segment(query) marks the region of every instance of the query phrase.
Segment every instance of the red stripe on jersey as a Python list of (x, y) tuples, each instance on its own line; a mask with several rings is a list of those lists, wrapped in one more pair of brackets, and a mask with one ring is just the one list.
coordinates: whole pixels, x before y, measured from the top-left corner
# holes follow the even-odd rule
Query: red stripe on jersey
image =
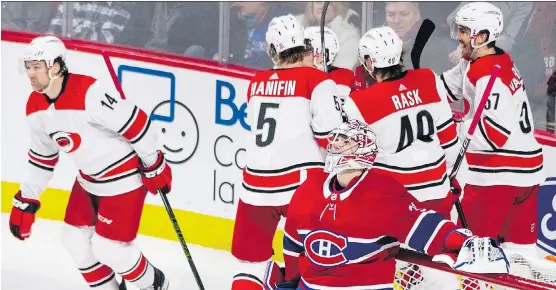
[(89, 285), (94, 286), (92, 285), (98, 286), (102, 283), (100, 282), (106, 282), (114, 273), (111, 268), (105, 265), (101, 264), (98, 264), (88, 269), (80, 269), (82, 275), (86, 281)]
[(335, 67), (331, 70), (330, 70), (328, 74), (330, 79), (331, 79), (338, 85), (344, 85), (350, 88), (352, 87), (354, 80), (354, 73), (350, 70), (343, 68), (339, 68)]
[(494, 149), (498, 149), (504, 146), (508, 139), (510, 134), (510, 132), (487, 117), (481, 118), (481, 124), (482, 128), (480, 129), (484, 136), (488, 141), (496, 146)]
[(132, 114), (129, 121), (124, 127), (120, 134), (131, 142), (136, 142), (138, 138), (142, 136), (144, 131), (147, 129), (147, 124), (149, 119), (146, 113), (142, 110), (137, 107)]
[(137, 170), (139, 159), (137, 155), (133, 155), (132, 157), (126, 160), (122, 161), (122, 163), (115, 165), (116, 166), (100, 176), (96, 177), (97, 178), (106, 178), (114, 176), (119, 175), (126, 172)]
[(477, 166), (495, 168), (505, 167), (522, 168), (535, 168), (539, 166), (543, 165), (543, 155), (540, 153), (536, 155), (527, 156), (527, 155), (518, 156), (518, 155), (490, 153), (484, 153), (466, 152), (466, 159), (469, 166)]
[(442, 180), (447, 170), (446, 163), (444, 160), (438, 164), (434, 164), (427, 168), (421, 169), (419, 171), (415, 170), (407, 169), (404, 173), (403, 169), (393, 169), (384, 167), (377, 163), (376, 162), (372, 170), (376, 170), (378, 174), (379, 173), (391, 176), (406, 187), (414, 185), (435, 182)]
[(301, 182), (301, 172), (298, 170), (292, 172), (275, 175), (260, 175), (252, 174), (245, 168), (243, 171), (243, 182), (247, 185), (252, 187), (265, 188), (271, 188), (292, 186)]
[(430, 69), (420, 69), (416, 70), (410, 70), (403, 76), (397, 79), (377, 83), (367, 88), (350, 93), (352, 99), (361, 113), (366, 123), (371, 124), (376, 122), (396, 112), (408, 109), (412, 109), (421, 106), (441, 102), (442, 100), (437, 91), (435, 74)]
[(321, 138), (315, 137), (315, 139), (320, 146), (325, 149), (327, 148), (328, 144), (329, 143), (327, 138)]
[(450, 120), (448, 125), (444, 126), (437, 131), (437, 135), (439, 139), (441, 146), (444, 146), (452, 142), (454, 142), (454, 140), (457, 140), (457, 128), (456, 123), (452, 120)]
[(128, 271), (124, 273), (120, 273), (121, 276), (126, 280), (132, 282), (142, 277), (143, 275), (146, 271), (148, 266), (148, 262), (146, 258), (145, 258), (142, 253), (139, 259), (139, 260), (133, 268)]
[(28, 155), (30, 159), (39, 164), (47, 167), (55, 167), (59, 159), (59, 155), (55, 155), (55, 157), (49, 158), (45, 158), (32, 153), (33, 152), (29, 151)]
[(246, 275), (236, 275), (233, 279), (232, 285), (231, 288), (233, 290), (261, 290), (265, 289), (262, 283), (259, 279), (254, 276), (249, 275), (245, 274)]

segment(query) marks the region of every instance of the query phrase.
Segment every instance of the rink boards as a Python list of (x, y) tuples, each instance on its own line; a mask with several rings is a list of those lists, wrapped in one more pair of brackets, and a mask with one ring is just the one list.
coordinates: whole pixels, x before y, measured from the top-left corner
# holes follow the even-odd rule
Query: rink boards
[[(241, 187), (242, 169), (245, 165), (245, 149), (244, 143), (250, 129), (246, 121), (246, 94), (249, 78), (254, 72), (238, 67), (222, 67), (213, 63), (179, 57), (174, 57), (138, 50), (133, 50), (73, 40), (66, 43), (68, 48), (67, 63), (71, 72), (87, 74), (102, 80), (107, 86), (113, 86), (108, 71), (100, 54), (102, 50), (108, 51), (122, 84), (126, 97), (153, 116), (152, 128), (160, 134), (161, 146), (165, 146), (165, 153), (172, 166), (174, 179), (172, 192), (169, 197), (187, 241), (207, 247), (230, 250), (236, 204)], [(2, 31), (2, 38), (2, 148), (2, 212), (10, 212), (12, 195), (19, 189), (19, 183), (26, 178), (27, 153), (29, 141), (28, 129), (25, 120), (25, 105), (31, 89), (28, 80), (19, 68), (20, 52), (34, 35)], [(69, 194), (77, 171), (67, 156), (62, 154), (49, 187), (41, 198), (42, 204), (38, 217), (62, 221)], [(177, 240), (159, 197), (148, 195), (140, 230), (141, 234)], [(539, 215), (539, 220), (546, 220), (548, 233), (542, 243), (555, 244), (556, 216), (556, 200), (554, 186), (545, 188), (541, 203), (545, 205)], [(556, 140), (549, 136), (539, 136), (545, 153), (545, 165), (547, 176), (556, 176)], [(281, 234), (275, 236), (276, 250), (281, 249)], [(460, 178), (465, 181), (465, 171)]]

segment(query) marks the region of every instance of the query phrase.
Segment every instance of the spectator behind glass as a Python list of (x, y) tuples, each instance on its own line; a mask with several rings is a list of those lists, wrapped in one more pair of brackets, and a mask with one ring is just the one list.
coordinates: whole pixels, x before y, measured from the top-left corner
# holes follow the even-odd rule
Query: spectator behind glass
[[(72, 2), (73, 14), (72, 33), (72, 37), (105, 43), (138, 46), (144, 46), (147, 41), (151, 38), (150, 30), (150, 26), (153, 16), (154, 6), (154, 2), (92, 2), (87, 1), (83, 2)], [(64, 22), (63, 8), (63, 4), (59, 4), (56, 16), (52, 19), (48, 32), (58, 35), (62, 34), (62, 26)]]
[(208, 58), (212, 57), (211, 51), (217, 51), (218, 47), (219, 19), (219, 2), (156, 2), (154, 15), (151, 27), (153, 34), (153, 38), (147, 43), (146, 47), (150, 49), (161, 50), (178, 54), (201, 58)]
[[(330, 2), (326, 15), (326, 26), (333, 30), (336, 34), (339, 40), (340, 46), (340, 50), (333, 64), (335, 66), (352, 70), (358, 62), (357, 60), (359, 40), (361, 36), (360, 30), (356, 25), (361, 22), (359, 15), (355, 11), (348, 8), (348, 2)], [(314, 26), (320, 26), (323, 6), (323, 2), (308, 2), (304, 14), (296, 16), (305, 27)]]
[[(518, 37), (522, 36), (527, 27), (527, 25), (531, 17), (533, 10), (533, 2), (502, 2), (492, 1), (491, 3), (500, 9), (504, 18), (504, 27), (501, 36), (496, 41), (496, 46), (507, 52), (512, 51)], [(463, 6), (473, 2), (462, 2), (447, 18), (447, 22), (451, 28), (455, 20), (455, 16), (458, 10)], [(449, 55), (454, 65), (458, 63), (461, 57), (461, 53), (456, 49), (452, 49), (453, 52)]]
[(517, 39), (513, 49), (515, 57), (516, 64), (523, 78), (528, 93), (535, 124), (539, 128), (543, 128), (550, 127), (553, 131), (553, 126), (548, 123), (554, 123), (554, 107), (553, 103), (547, 110), (547, 102), (553, 102), (554, 100), (547, 92), (547, 81), (555, 70), (556, 50), (556, 2), (535, 2), (533, 11), (534, 13), (530, 21), (528, 29), (523, 36)]
[[(386, 25), (392, 28), (401, 38), (403, 42), (403, 49), (404, 53), (403, 58), (405, 60), (404, 65), (407, 69), (412, 69), (410, 54), (413, 47), (416, 35), (422, 22), (418, 2), (386, 2), (385, 10), (386, 18)], [(447, 56), (454, 44), (454, 42), (448, 38), (440, 36), (436, 30), (426, 44), (422, 54), (420, 63), (422, 67), (428, 67), (436, 73), (440, 74), (453, 66)]]
[[(231, 54), (229, 58), (230, 62), (246, 66), (267, 69), (273, 67), (273, 63), (267, 53), (266, 40), (266, 33), (269, 23), (275, 17), (295, 13), (295, 8), (290, 5), (282, 5), (277, 2), (273, 3), (267, 2), (232, 2), (231, 8), (230, 33), (230, 46)], [(240, 55), (234, 54), (234, 52), (240, 53)]]
[(9, 29), (27, 31), (38, 32), (42, 33), (47, 31), (50, 22), (54, 16), (56, 5), (52, 2), (2, 2), (1, 17), (1, 29)]
[(547, 83), (548, 87), (547, 88), (547, 97), (548, 95), (547, 103), (547, 107), (546, 118), (547, 124), (546, 129), (554, 133), (555, 131), (556, 106), (556, 71), (554, 71), (552, 75), (549, 79)]

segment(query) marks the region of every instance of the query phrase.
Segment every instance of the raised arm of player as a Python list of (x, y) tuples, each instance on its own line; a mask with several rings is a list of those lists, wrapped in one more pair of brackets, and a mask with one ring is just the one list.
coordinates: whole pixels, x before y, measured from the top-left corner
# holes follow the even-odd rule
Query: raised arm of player
[(341, 99), (333, 94), (336, 92), (336, 85), (332, 80), (328, 79), (325, 73), (323, 73), (312, 81), (315, 83), (312, 86), (310, 109), (312, 116), (311, 126), (315, 137), (319, 144), (325, 149), (328, 143), (327, 138), (328, 133), (342, 123), (342, 106)]
[(452, 111), (448, 100), (449, 96), (440, 77), (435, 75), (437, 92), (442, 101), (436, 104), (437, 109), (434, 115), (434, 121), (441, 147), (443, 148), (446, 156), (447, 172), (451, 172), (453, 166), (457, 158), (460, 147), (460, 142), (457, 133), (457, 126), (453, 118)]
[(463, 98), (463, 83), (466, 70), (468, 65), (469, 65), (469, 61), (465, 60), (466, 59), (461, 59), (457, 65), (451, 69), (443, 73), (440, 77), (443, 83), (448, 94), (450, 103), (455, 102)]
[(86, 109), (89, 114), (91, 121), (117, 133), (126, 139), (137, 154), (141, 161), (138, 167), (142, 174), (143, 178), (143, 183), (150, 192), (156, 194), (159, 190), (163, 193), (168, 193), (171, 189), (171, 179), (172, 181), (171, 169), (167, 164), (163, 154), (158, 148), (156, 132), (153, 130), (149, 130), (151, 122), (148, 115), (131, 101), (122, 99), (115, 95), (108, 92), (98, 81), (92, 84), (87, 92), (86, 103)]
[[(474, 134), (478, 142), (471, 141), (469, 149), (482, 148), (478, 150), (484, 150), (484, 148), (491, 148), (495, 151), (499, 149), (505, 145), (509, 137), (515, 126), (519, 124), (519, 118), (521, 110), (518, 106), (521, 100), (511, 94), (509, 88), (504, 84), (500, 78), (496, 78), (488, 100), (477, 128)], [(470, 80), (476, 87), (474, 104), (477, 106), (486, 88), (490, 75), (488, 74), (477, 79), (470, 75)], [(520, 86), (519, 90), (523, 90)]]

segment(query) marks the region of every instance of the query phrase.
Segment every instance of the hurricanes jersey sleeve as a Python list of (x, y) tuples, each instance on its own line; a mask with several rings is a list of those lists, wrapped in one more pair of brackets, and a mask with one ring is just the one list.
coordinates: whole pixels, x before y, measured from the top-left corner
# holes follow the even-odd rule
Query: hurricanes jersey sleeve
[(157, 137), (154, 130), (149, 130), (151, 123), (149, 116), (140, 108), (131, 101), (122, 99), (116, 94), (105, 89), (97, 80), (88, 90), (86, 98), (86, 110), (93, 122), (117, 133), (126, 139), (137, 153), (145, 165), (152, 165), (156, 161)]
[(32, 114), (27, 117), (27, 122), (30, 130), (31, 138), (28, 154), (27, 178), (21, 183), (21, 191), (22, 197), (34, 199), (39, 199), (41, 194), (45, 190), (53, 176), (54, 170), (59, 158), (59, 151), (57, 146), (47, 133), (42, 128), (38, 114)]

